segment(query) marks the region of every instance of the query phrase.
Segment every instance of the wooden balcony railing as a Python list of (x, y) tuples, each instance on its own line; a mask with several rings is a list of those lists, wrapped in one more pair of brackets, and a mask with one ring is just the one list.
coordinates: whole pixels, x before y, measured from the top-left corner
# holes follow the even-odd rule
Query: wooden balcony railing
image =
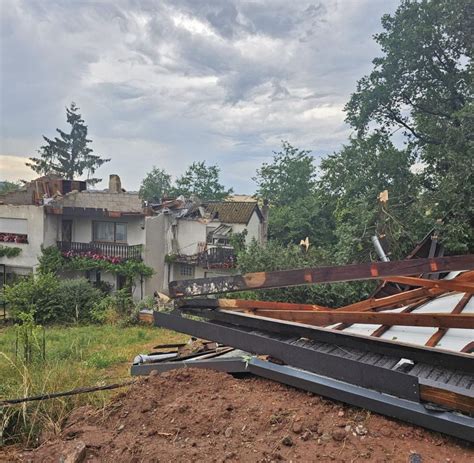
[(108, 257), (118, 257), (124, 260), (141, 260), (142, 256), (142, 245), (129, 245), (121, 243), (106, 243), (96, 242), (86, 243), (76, 242), (58, 241), (57, 245), (61, 252), (67, 252), (71, 251), (78, 254), (93, 252)]

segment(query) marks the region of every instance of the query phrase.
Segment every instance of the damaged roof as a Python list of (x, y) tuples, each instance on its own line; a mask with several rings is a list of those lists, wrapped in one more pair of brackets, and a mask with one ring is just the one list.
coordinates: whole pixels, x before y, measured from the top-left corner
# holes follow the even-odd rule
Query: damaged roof
[(262, 215), (256, 202), (238, 202), (234, 201), (230, 202), (225, 201), (223, 202), (212, 202), (205, 205), (206, 211), (210, 213), (213, 218), (225, 223), (236, 223), (247, 224), (255, 210), (261, 221), (262, 219)]

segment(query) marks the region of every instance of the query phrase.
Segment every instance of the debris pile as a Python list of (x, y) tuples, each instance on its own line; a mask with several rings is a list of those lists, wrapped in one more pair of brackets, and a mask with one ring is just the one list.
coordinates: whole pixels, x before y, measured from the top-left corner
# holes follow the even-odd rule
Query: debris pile
[(86, 407), (75, 410), (59, 436), (44, 436), (44, 441), (36, 450), (17, 456), (18, 460), (44, 463), (62, 461), (113, 462), (169, 461), (184, 462), (212, 461), (219, 462), (245, 461), (268, 462), (291, 461), (325, 461), (344, 462), (360, 460), (406, 462), (415, 455), (423, 462), (472, 462), (472, 450), (468, 444), (405, 424), (356, 408), (326, 400), (315, 395), (251, 376), (240, 379), (218, 372), (190, 369), (165, 373), (142, 380), (125, 392), (120, 392), (102, 411)]

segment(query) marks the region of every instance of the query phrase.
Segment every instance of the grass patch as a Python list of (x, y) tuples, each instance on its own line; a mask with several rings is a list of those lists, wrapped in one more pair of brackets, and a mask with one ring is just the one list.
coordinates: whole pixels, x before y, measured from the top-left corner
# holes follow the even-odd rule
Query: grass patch
[[(167, 330), (147, 326), (121, 327), (110, 325), (92, 325), (84, 326), (64, 327), (60, 326), (46, 328), (46, 360), (37, 359), (26, 365), (23, 359), (15, 356), (16, 327), (0, 328), (0, 399), (8, 399), (73, 389), (79, 387), (108, 384), (114, 382), (119, 382), (129, 377), (130, 364), (136, 354), (150, 352), (153, 346), (160, 343), (174, 343), (188, 340), (187, 336)], [(99, 392), (24, 404), (19, 406), (0, 408), (0, 445), (8, 443), (21, 442), (27, 445), (35, 445), (40, 432), (57, 432), (72, 409), (82, 405), (103, 406), (113, 392)]]

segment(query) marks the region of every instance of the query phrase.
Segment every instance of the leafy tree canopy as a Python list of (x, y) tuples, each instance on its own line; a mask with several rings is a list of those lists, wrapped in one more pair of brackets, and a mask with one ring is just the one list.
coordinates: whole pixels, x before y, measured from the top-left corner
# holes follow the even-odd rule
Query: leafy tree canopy
[(22, 187), (20, 182), (2, 181), (0, 181), (0, 194), (4, 194), (13, 191), (17, 190)]
[[(429, 229), (429, 225), (422, 223), (423, 215), (413, 207), (417, 202), (419, 182), (410, 169), (413, 158), (409, 150), (395, 148), (387, 136), (376, 134), (365, 139), (357, 138), (353, 139), (339, 152), (329, 156), (321, 161), (321, 176), (318, 182), (318, 188), (327, 206), (333, 211), (335, 230), (338, 245), (335, 250), (336, 260), (340, 263), (366, 260), (371, 256), (376, 259), (370, 237), (375, 234), (386, 235), (393, 257), (403, 258), (423, 234)], [(378, 195), (386, 189), (388, 192), (388, 202), (381, 202)]]
[(206, 165), (205, 161), (200, 162), (193, 162), (188, 168), (184, 174), (176, 180), (176, 184), (174, 188), (174, 195), (183, 195), (188, 197), (194, 195), (203, 200), (223, 200), (234, 192), (232, 188), (228, 189), (220, 183), (219, 177), (220, 169), (217, 165)]
[(274, 152), (274, 156), (271, 163), (264, 163), (261, 168), (257, 170), (257, 175), (253, 179), (257, 184), (257, 195), (270, 201), (270, 204), (277, 206), (288, 205), (301, 198), (306, 198), (313, 193), (315, 182), (316, 171), (310, 151), (302, 150), (292, 146), (288, 141), (282, 141), (282, 149), (278, 152)]
[(346, 106), (347, 120), (357, 131), (358, 136), (364, 137), (371, 132), (392, 134), (401, 128), (407, 142), (407, 150), (412, 149), (420, 162), (421, 170), (418, 175), (420, 181), (418, 213), (430, 217), (432, 224), (441, 221), (441, 237), (451, 252), (464, 252), (474, 248), (474, 207), (472, 201), (474, 178), (473, 172), (474, 94), (472, 59), (472, 2), (468, 0), (405, 1), (401, 3), (394, 15), (386, 15), (382, 17), (383, 32), (374, 37), (382, 49), (383, 55), (373, 60), (374, 70), (358, 82), (357, 89)]
[(88, 145), (92, 142), (87, 137), (88, 129), (83, 120), (78, 108), (74, 102), (66, 109), (67, 121), (71, 128), (69, 133), (57, 128), (59, 136), (52, 139), (43, 136), (46, 143), (38, 151), (40, 157), (32, 157), (27, 165), (40, 175), (56, 174), (66, 179), (73, 179), (81, 176), (86, 173), (88, 182), (94, 184), (100, 181), (100, 179), (91, 177), (99, 167), (111, 159), (104, 159), (97, 155), (93, 154), (93, 150)]
[(171, 175), (167, 174), (164, 170), (153, 166), (152, 170), (149, 172), (143, 180), (140, 187), (139, 194), (142, 199), (151, 202), (160, 202), (162, 198), (171, 191)]

